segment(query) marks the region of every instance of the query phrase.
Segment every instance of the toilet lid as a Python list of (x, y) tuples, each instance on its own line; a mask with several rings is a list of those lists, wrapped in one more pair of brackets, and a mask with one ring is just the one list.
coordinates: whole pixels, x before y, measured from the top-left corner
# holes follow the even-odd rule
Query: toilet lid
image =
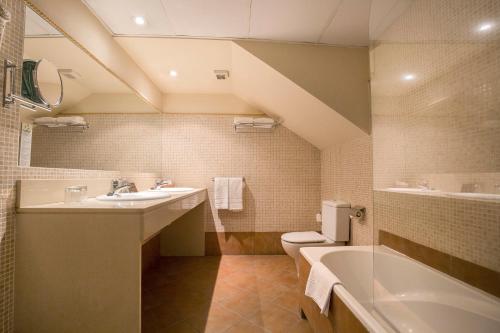
[(317, 232), (309, 231), (307, 232), (294, 232), (286, 233), (281, 236), (281, 239), (287, 242), (292, 243), (320, 243), (326, 241), (326, 237), (325, 237)]

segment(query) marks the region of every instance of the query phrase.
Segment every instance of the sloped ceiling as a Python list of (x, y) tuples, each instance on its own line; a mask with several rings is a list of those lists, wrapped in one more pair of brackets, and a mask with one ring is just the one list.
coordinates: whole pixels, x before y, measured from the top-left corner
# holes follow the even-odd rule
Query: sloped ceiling
[(333, 110), (327, 105), (291, 80), (237, 44), (233, 44), (233, 68), (234, 92), (249, 103), (259, 108), (265, 112), (283, 119), (282, 124), (320, 149), (326, 148), (334, 144), (343, 142), (358, 136), (363, 135), (363, 131), (341, 115)]
[[(261, 111), (281, 119), (286, 127), (294, 131), (319, 148), (324, 148), (370, 131), (368, 48), (354, 48), (262, 42), (134, 37), (114, 37), (118, 42), (164, 94), (164, 112), (223, 113), (257, 113)], [(216, 80), (214, 69), (226, 69), (231, 73), (227, 80)], [(224, 103), (230, 95), (240, 101), (233, 111)], [(177, 77), (169, 76), (169, 70), (177, 70)], [(211, 93), (214, 97), (208, 98)]]
[(317, 45), (272, 43), (249, 41), (235, 41), (235, 43), (276, 70), (328, 106), (333, 110), (349, 120), (366, 132), (370, 133), (371, 123), (370, 113), (369, 66), (368, 48), (340, 47)]

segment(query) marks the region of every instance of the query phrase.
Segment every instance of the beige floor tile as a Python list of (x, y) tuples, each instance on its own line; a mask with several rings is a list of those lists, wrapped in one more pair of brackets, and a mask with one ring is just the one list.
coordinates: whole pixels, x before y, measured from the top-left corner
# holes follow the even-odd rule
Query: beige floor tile
[(276, 306), (275, 303), (271, 305), (262, 307), (260, 312), (251, 317), (249, 320), (254, 324), (272, 332), (286, 332), (299, 322), (299, 320), (297, 316), (288, 311)]
[(287, 256), (238, 256), (206, 257), (194, 257), (162, 258), (154, 268), (144, 274), (143, 281), (143, 332), (186, 332), (190, 333), (197, 332), (237, 333), (254, 332), (311, 332), (308, 322), (299, 319), (298, 311), (297, 278), (293, 260)]
[(196, 316), (189, 319), (190, 325), (195, 329), (201, 332), (212, 333), (219, 333), (224, 331), (228, 329), (236, 324), (242, 320), (242, 317), (235, 313), (223, 307), (218, 305), (214, 305), (206, 315), (202, 316)]
[(226, 331), (223, 333), (266, 333), (266, 331), (262, 328), (257, 326), (246, 320), (243, 320), (231, 327)]

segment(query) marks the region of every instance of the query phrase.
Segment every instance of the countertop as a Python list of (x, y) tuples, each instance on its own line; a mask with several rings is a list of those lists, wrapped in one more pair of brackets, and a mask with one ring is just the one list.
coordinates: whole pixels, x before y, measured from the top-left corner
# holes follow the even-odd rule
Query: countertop
[(133, 201), (99, 201), (94, 198), (90, 198), (80, 203), (69, 203), (59, 202), (47, 204), (25, 206), (17, 208), (17, 213), (97, 213), (145, 213), (159, 208), (164, 205), (169, 205), (190, 197), (194, 195), (198, 195), (207, 190), (204, 188), (198, 188), (187, 192), (179, 193), (172, 193), (171, 197), (153, 200)]

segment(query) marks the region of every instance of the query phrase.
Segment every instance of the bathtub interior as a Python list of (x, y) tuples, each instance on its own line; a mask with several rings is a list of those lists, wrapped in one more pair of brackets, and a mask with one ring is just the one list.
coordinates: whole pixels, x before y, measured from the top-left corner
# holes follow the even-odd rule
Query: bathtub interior
[(369, 317), (373, 318), (385, 329), (381, 332), (452, 332), (456, 333), (467, 332), (500, 332), (500, 299), (488, 294), (393, 250), (384, 246), (356, 246), (337, 248), (323, 254), (318, 259), (342, 281), (343, 289), (350, 295), (353, 302), (361, 306)]
[(417, 261), (382, 246), (375, 246), (373, 253), (373, 310), (398, 332), (500, 332), (500, 300)]
[(373, 263), (372, 254), (369, 247), (364, 247), (361, 249), (356, 249), (352, 246), (347, 248), (325, 254), (320, 260), (327, 267), (339, 278), (343, 285), (356, 300), (368, 310), (371, 311), (373, 303)]

